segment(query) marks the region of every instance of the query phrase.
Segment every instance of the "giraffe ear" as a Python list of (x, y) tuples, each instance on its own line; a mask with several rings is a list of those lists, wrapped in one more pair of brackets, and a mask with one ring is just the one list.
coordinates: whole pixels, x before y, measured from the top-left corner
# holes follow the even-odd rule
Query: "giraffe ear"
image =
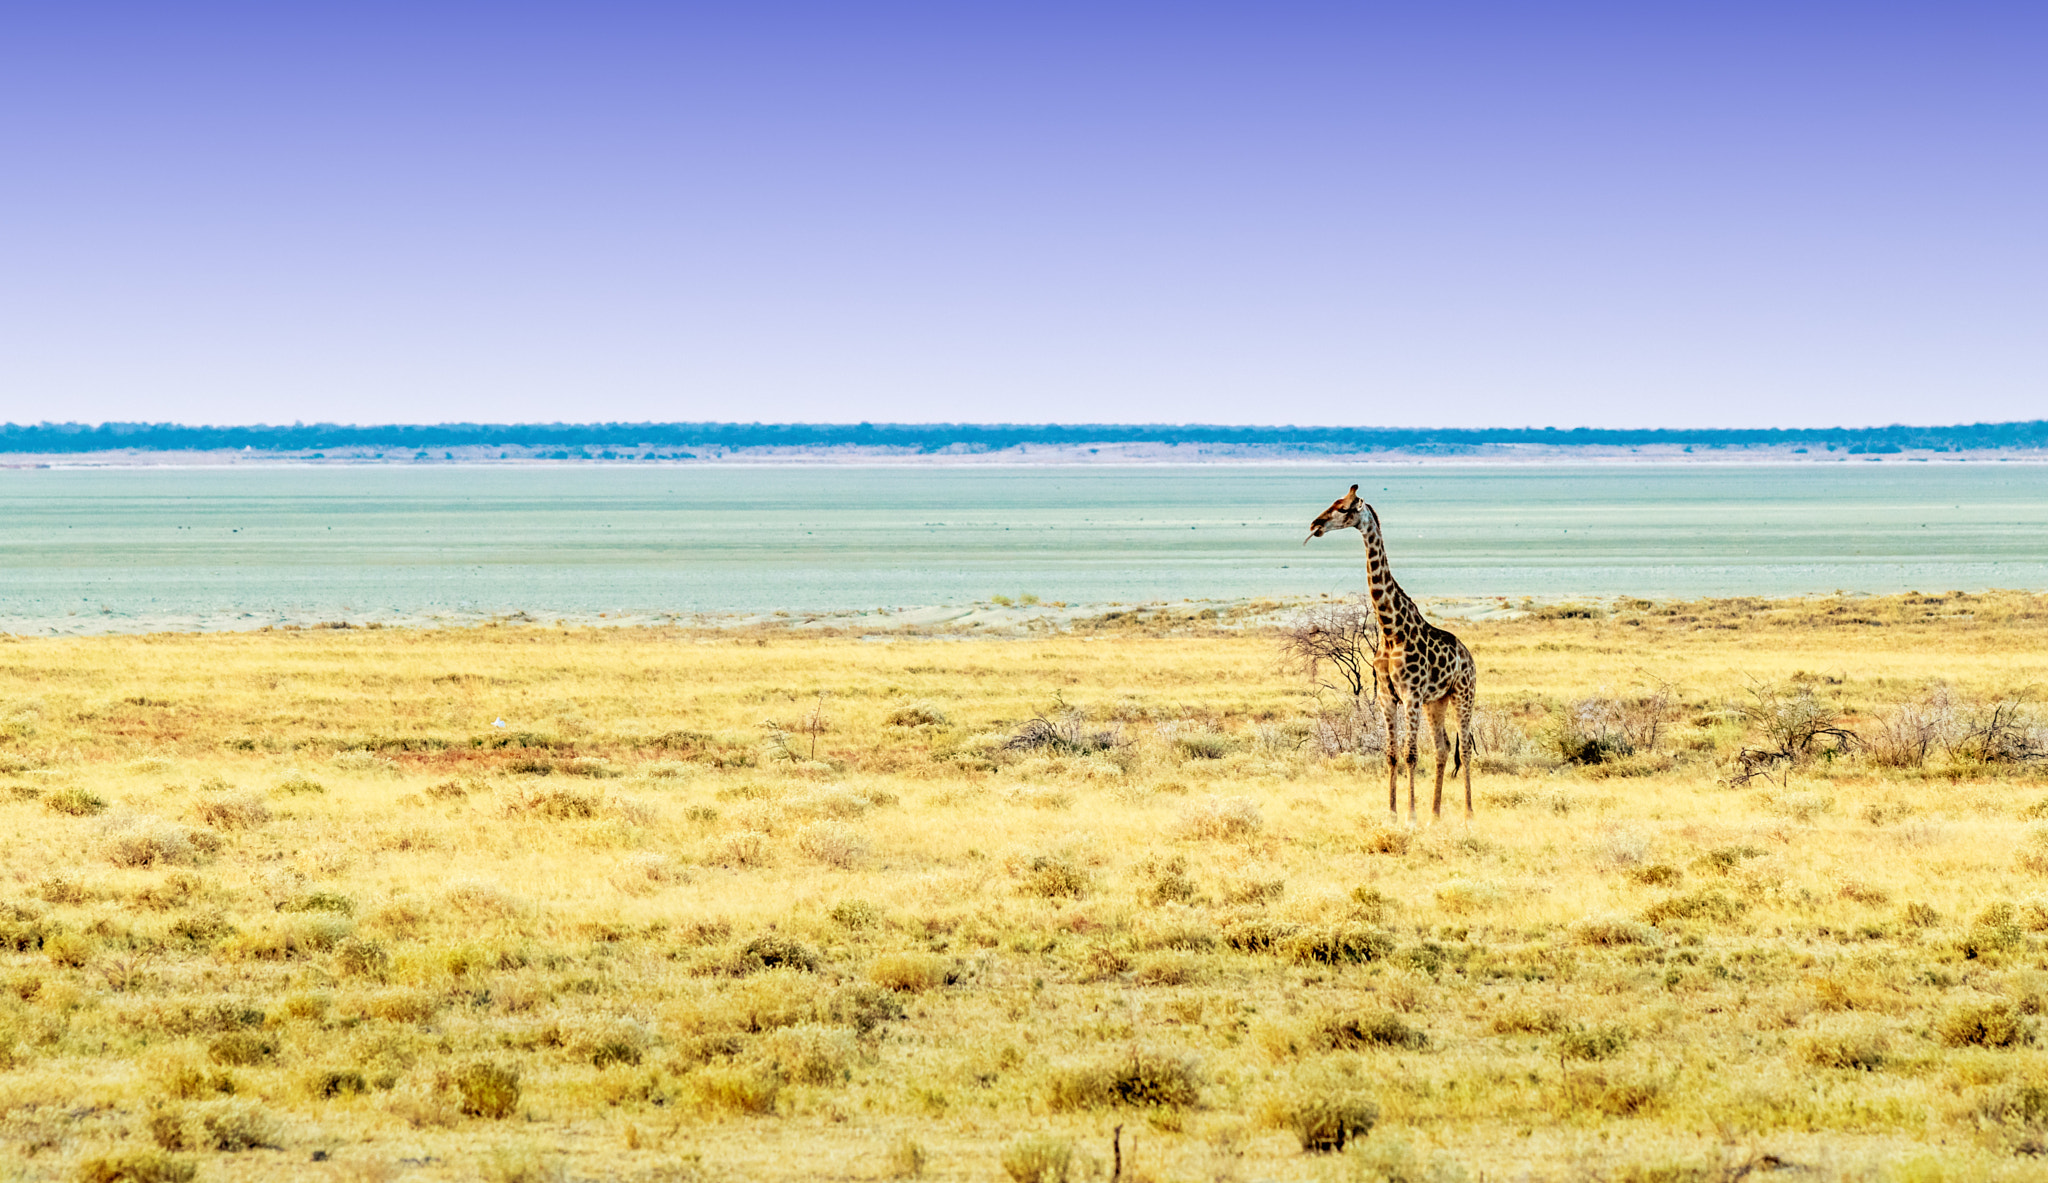
[(1344, 509), (1348, 510), (1356, 506), (1359, 500), (1357, 492), (1358, 486), (1354, 484), (1344, 498), (1340, 499), (1340, 504)]

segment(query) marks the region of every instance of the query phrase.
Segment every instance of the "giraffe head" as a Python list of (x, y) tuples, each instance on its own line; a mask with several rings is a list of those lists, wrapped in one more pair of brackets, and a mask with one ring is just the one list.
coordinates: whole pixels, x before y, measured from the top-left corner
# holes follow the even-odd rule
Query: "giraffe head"
[(1358, 486), (1354, 483), (1347, 494), (1337, 500), (1311, 523), (1309, 538), (1304, 540), (1304, 545), (1311, 539), (1322, 536), (1330, 529), (1363, 528), (1364, 522), (1370, 517), (1377, 520), (1372, 507), (1364, 502), (1358, 495)]

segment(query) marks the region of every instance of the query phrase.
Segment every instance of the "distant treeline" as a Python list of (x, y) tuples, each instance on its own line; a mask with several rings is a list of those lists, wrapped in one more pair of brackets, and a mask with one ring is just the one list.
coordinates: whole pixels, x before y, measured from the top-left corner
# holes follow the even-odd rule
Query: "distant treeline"
[(1451, 452), (1492, 444), (1725, 447), (1788, 445), (1861, 453), (2048, 447), (2048, 420), (1992, 424), (1798, 429), (1399, 428), (1308, 426), (976, 424), (807, 424), (665, 423), (211, 426), (136, 423), (0, 425), (0, 453), (78, 453), (117, 449), (318, 452), (348, 449), (428, 450), (461, 447), (521, 448), (544, 452), (591, 449), (719, 451), (771, 447), (888, 447), (919, 451), (1003, 449), (1023, 445), (1077, 446), (1132, 443), (1242, 445), (1312, 452), (1349, 453), (1396, 449)]

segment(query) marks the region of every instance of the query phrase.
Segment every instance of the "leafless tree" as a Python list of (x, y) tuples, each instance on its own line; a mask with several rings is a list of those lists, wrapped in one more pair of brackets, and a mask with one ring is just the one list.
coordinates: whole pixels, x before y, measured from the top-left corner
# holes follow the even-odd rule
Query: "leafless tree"
[(1349, 695), (1356, 700), (1369, 700), (1375, 696), (1372, 662), (1377, 655), (1380, 641), (1377, 622), (1370, 605), (1360, 600), (1340, 600), (1309, 607), (1281, 632), (1281, 652), (1290, 667), (1306, 674), (1315, 684)]
[(1306, 674), (1318, 688), (1348, 697), (1348, 705), (1340, 712), (1321, 711), (1315, 737), (1327, 753), (1376, 750), (1383, 741), (1373, 666), (1381, 638), (1371, 606), (1361, 599), (1331, 601), (1308, 608), (1280, 633), (1281, 656), (1288, 667)]

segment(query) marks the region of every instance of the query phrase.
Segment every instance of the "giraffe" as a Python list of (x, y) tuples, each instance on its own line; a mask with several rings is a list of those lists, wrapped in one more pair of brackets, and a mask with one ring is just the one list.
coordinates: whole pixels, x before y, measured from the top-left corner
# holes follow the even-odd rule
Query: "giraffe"
[[(1463, 774), (1467, 820), (1473, 816), (1471, 773), (1476, 697), (1476, 665), (1467, 647), (1452, 634), (1426, 622), (1415, 603), (1392, 578), (1376, 511), (1359, 497), (1356, 484), (1313, 521), (1308, 541), (1332, 529), (1356, 528), (1361, 532), (1368, 557), (1368, 591), (1381, 636), (1373, 668), (1386, 737), (1390, 814), (1398, 818), (1397, 770), (1404, 753), (1409, 783), (1409, 823), (1416, 823), (1416, 769), (1420, 727), (1425, 707), (1430, 717), (1437, 756), (1433, 814), (1441, 821), (1444, 781), (1447, 762), (1453, 775)], [(1445, 712), (1453, 706), (1458, 714), (1458, 737), (1454, 745), (1446, 734)], [(1405, 753), (1401, 746), (1401, 716), (1405, 716)]]

